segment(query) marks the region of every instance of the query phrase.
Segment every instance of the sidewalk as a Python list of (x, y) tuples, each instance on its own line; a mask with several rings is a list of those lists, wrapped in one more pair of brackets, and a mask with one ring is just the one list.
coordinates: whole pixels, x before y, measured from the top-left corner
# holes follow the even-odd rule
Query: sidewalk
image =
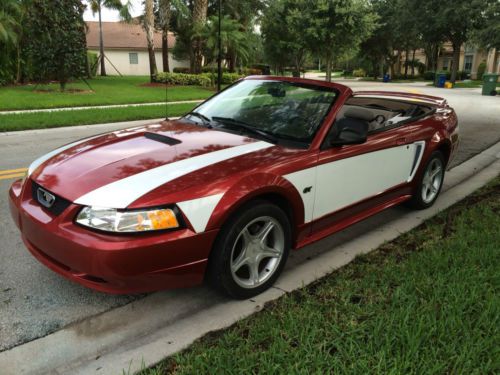
[[(95, 109), (122, 108), (129, 107), (154, 106), (165, 105), (165, 102), (155, 102), (151, 103), (140, 103), (122, 104), (112, 105), (92, 106), (70, 107), (53, 108), (45, 109), (20, 110), (0, 111), (0, 115), (20, 114), (29, 113), (54, 112), (78, 110)], [(182, 104), (193, 103), (199, 103), (204, 100), (186, 100), (184, 101), (178, 101), (168, 102), (168, 105)]]

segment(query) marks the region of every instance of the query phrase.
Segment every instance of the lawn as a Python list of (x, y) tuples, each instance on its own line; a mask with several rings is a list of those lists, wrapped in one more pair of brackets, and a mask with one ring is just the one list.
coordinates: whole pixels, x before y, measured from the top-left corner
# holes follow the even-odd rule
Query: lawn
[[(68, 126), (115, 122), (148, 119), (152, 119), (165, 117), (165, 105), (147, 105), (149, 106), (118, 108), (96, 109), (73, 110), (65, 111), (19, 114), (0, 115), (0, 131), (8, 131), (49, 128)], [(173, 117), (182, 115), (190, 111), (197, 103), (185, 103), (183, 104), (173, 104), (169, 105), (169, 116)]]
[[(110, 76), (108, 77), (97, 77), (88, 81), (92, 88), (93, 93), (84, 82), (76, 82), (68, 84), (66, 92), (59, 92), (59, 84), (41, 85), (36, 88), (32, 85), (0, 87), (0, 110), (14, 110), (81, 106), (160, 102), (165, 101), (165, 87), (141, 86), (149, 82), (149, 77), (139, 76), (130, 76), (122, 77)], [(169, 101), (175, 101), (199, 99), (206, 99), (215, 93), (212, 89), (194, 86), (177, 86), (169, 88), (168, 97)]]
[(142, 373), (148, 375), (169, 373), (180, 374), (254, 373), (335, 374), (492, 374), (500, 372), (500, 177), (486, 187), (413, 230), (311, 285), (267, 305), (263, 311), (236, 324), (228, 329), (207, 335), (187, 350)]

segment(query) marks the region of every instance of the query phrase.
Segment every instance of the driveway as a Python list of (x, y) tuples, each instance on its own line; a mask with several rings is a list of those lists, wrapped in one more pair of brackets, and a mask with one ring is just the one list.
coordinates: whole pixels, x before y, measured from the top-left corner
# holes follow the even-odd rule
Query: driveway
[[(128, 303), (144, 296), (113, 296), (95, 292), (63, 279), (35, 261), (22, 244), (17, 231), (7, 212), (7, 191), (12, 179), (1, 177), (9, 175), (7, 171), (25, 167), (38, 156), (58, 146), (76, 139), (106, 131), (131, 126), (124, 123), (111, 125), (32, 131), (22, 133), (0, 134), (0, 209), (4, 214), (0, 219), (0, 302), (0, 351), (40, 337), (72, 323)], [(344, 82), (355, 90), (381, 90), (408, 91), (445, 97), (458, 113), (462, 138), (458, 154), (452, 165), (461, 163), (500, 140), (500, 97), (482, 97), (478, 89), (460, 89), (452, 90), (438, 89), (417, 84), (384, 84), (349, 80)], [(407, 212), (405, 208), (395, 207), (292, 255), (290, 264), (306, 262), (310, 256), (327, 251), (337, 244), (354, 238), (361, 233), (372, 231)], [(190, 304), (188, 309), (202, 309), (223, 300), (204, 287), (184, 291), (166, 291), (158, 294), (172, 299), (174, 306), (178, 295), (182, 296), (182, 301), (188, 301), (191, 293), (194, 300), (203, 301), (198, 304)], [(188, 305), (183, 304), (175, 311)]]

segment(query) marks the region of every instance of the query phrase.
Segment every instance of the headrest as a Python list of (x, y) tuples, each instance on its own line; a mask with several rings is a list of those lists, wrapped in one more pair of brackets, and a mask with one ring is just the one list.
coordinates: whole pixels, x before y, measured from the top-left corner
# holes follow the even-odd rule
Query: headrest
[(361, 107), (354, 106), (347, 109), (346, 110), (343, 117), (358, 119), (366, 121), (371, 121), (374, 117), (373, 113), (369, 110), (365, 109)]

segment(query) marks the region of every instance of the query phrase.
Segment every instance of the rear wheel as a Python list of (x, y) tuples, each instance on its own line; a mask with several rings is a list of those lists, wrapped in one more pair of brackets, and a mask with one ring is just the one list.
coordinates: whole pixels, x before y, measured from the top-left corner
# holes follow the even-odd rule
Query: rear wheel
[(439, 194), (443, 184), (445, 169), (445, 164), (443, 154), (439, 151), (435, 151), (431, 155), (426, 165), (422, 176), (410, 202), (411, 206), (417, 209), (424, 209), (433, 205)]
[(289, 219), (285, 213), (277, 206), (264, 201), (258, 201), (244, 207), (223, 226), (216, 242), (210, 259), (208, 273), (209, 281), (218, 289), (234, 298), (243, 299), (257, 295), (270, 287), (281, 273), (286, 262), (291, 244), (291, 232)]

